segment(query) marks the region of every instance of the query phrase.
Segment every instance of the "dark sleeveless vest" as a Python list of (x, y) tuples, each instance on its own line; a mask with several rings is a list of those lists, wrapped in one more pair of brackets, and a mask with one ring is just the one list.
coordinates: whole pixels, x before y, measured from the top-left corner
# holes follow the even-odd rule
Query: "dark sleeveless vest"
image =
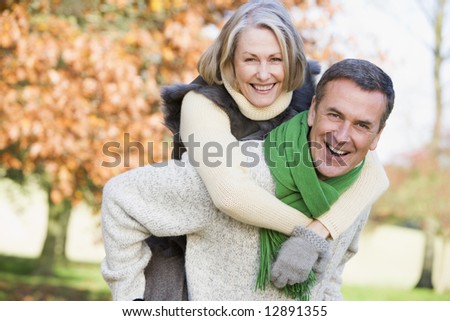
[[(190, 90), (203, 95), (212, 101), (223, 110), (224, 110), (230, 119), (231, 131), (237, 140), (262, 140), (273, 129), (302, 111), (309, 109), (315, 90), (315, 79), (320, 71), (319, 63), (310, 61), (307, 66), (303, 86), (293, 91), (293, 97), (287, 109), (272, 119), (261, 121), (255, 121), (248, 118), (241, 113), (236, 103), (223, 85), (209, 85), (199, 76), (192, 83), (185, 85), (176, 85), (163, 88), (162, 95), (164, 122), (174, 135), (173, 140), (173, 150), (172, 157), (179, 160), (185, 149), (179, 135), (181, 106), (183, 98)], [(158, 237), (152, 236), (146, 240), (152, 251), (152, 257), (145, 271), (146, 282), (144, 299), (150, 301), (174, 301), (187, 300), (187, 289), (184, 265), (184, 255), (186, 244), (186, 236), (170, 237)]]

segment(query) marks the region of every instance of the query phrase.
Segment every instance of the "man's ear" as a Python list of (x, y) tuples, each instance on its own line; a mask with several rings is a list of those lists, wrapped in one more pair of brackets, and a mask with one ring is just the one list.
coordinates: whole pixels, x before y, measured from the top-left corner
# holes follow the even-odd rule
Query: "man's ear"
[(314, 122), (316, 110), (316, 100), (315, 96), (313, 96), (310, 107), (308, 113), (308, 126), (311, 128)]
[(378, 143), (384, 128), (380, 130), (375, 137), (372, 142), (370, 146), (369, 147), (370, 150), (372, 151), (376, 149)]

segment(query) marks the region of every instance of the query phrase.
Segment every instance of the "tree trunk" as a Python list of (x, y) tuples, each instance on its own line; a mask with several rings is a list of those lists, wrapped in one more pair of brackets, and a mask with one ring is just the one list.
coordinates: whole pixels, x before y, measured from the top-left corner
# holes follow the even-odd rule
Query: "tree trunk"
[(442, 93), (441, 72), (444, 59), (442, 55), (443, 28), (444, 22), (444, 15), (446, 3), (447, 0), (438, 0), (433, 22), (434, 32), (434, 41), (435, 43), (433, 55), (434, 65), (434, 87), (436, 103), (435, 108), (435, 118), (431, 142), (431, 151), (435, 157), (439, 155), (439, 147), (441, 132), (441, 123), (443, 107), (442, 97)]
[(50, 192), (48, 192), (49, 216), (48, 220), (47, 233), (42, 252), (38, 260), (36, 271), (35, 269), (36, 274), (49, 275), (53, 275), (56, 262), (65, 260), (65, 249), (68, 225), (71, 209), (71, 203), (66, 199), (57, 204), (53, 203), (50, 198)]
[(427, 219), (424, 226), (425, 240), (424, 256), (421, 275), (419, 280), (415, 287), (418, 288), (424, 288), (433, 289), (434, 287), (432, 281), (433, 270), (434, 252), (435, 237), (436, 233), (435, 225), (432, 219)]
[[(434, 77), (435, 109), (435, 118), (433, 126), (433, 131), (430, 146), (430, 153), (434, 158), (439, 159), (440, 154), (441, 134), (441, 127), (443, 107), (442, 81), (441, 74), (444, 61), (447, 57), (443, 56), (442, 49), (444, 21), (445, 21), (445, 11), (447, 0), (437, 0), (435, 10), (433, 13), (430, 21), (432, 25), (434, 34), (434, 44), (433, 53), (434, 67), (433, 71)], [(434, 244), (437, 228), (436, 221), (431, 217), (425, 220), (424, 232), (426, 237), (424, 258), (421, 276), (415, 288), (434, 288), (432, 282), (432, 274), (434, 254)], [(429, 213), (428, 215), (433, 215)]]

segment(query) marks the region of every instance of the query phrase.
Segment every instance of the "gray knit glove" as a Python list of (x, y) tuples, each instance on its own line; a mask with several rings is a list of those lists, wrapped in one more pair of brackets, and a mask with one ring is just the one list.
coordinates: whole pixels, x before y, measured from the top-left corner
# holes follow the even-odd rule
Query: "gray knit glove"
[(315, 273), (317, 281), (317, 283), (321, 282), (325, 272), (331, 260), (332, 256), (331, 250), (329, 247), (328, 250), (320, 254), (318, 259), (314, 264), (312, 269)]
[[(297, 226), (288, 240), (284, 242), (272, 267), (271, 274), (271, 280), (275, 287), (282, 288), (287, 284), (291, 285), (305, 281), (316, 263), (319, 263), (318, 267), (320, 271), (327, 262), (329, 243), (323, 238), (311, 230), (301, 226)], [(325, 261), (318, 261), (319, 257), (325, 259)]]

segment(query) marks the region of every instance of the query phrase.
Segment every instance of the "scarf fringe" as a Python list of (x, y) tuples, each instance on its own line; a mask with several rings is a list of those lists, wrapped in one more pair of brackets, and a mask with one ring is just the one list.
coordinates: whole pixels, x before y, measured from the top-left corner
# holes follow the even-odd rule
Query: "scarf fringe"
[[(256, 289), (264, 291), (270, 282), (271, 262), (275, 260), (277, 254), (282, 245), (288, 238), (286, 235), (272, 230), (264, 229), (260, 229), (260, 265), (256, 282)], [(309, 301), (311, 294), (311, 290), (317, 281), (315, 273), (311, 271), (306, 281), (292, 285), (287, 285), (280, 290), (287, 296), (293, 299), (303, 301)]]
[[(316, 218), (326, 212), (339, 197), (359, 176), (363, 163), (344, 175), (323, 181), (319, 180), (313, 164), (309, 149), (308, 136), (309, 129), (308, 122), (308, 111), (300, 113), (277, 127), (269, 133), (264, 142), (264, 150), (265, 158), (275, 182), (275, 194), (282, 201), (311, 218)], [(265, 289), (270, 280), (270, 271), (271, 263), (275, 258), (282, 244), (289, 237), (276, 231), (260, 229), (260, 265), (256, 285), (257, 289)], [(317, 277), (312, 271), (305, 282), (286, 286), (281, 290), (291, 298), (299, 300), (309, 300), (312, 288), (317, 282)], [(300, 160), (297, 166), (292, 166), (292, 160), (296, 160), (295, 164)]]

